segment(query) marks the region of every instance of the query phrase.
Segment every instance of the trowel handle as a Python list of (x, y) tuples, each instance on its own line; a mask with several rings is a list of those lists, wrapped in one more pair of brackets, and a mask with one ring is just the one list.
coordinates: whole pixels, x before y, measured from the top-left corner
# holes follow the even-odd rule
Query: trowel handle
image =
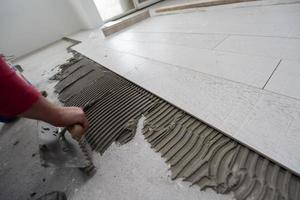
[(84, 129), (83, 126), (79, 125), (80, 124), (76, 124), (68, 128), (69, 131), (74, 139), (78, 141), (80, 140), (84, 133)]

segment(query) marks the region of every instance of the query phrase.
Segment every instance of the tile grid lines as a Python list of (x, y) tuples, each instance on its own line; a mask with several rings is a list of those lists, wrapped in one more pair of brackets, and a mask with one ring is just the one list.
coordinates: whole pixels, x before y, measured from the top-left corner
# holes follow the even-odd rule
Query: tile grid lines
[[(219, 45), (220, 45), (227, 39), (232, 36), (249, 37), (264, 37), (262, 36), (249, 35), (230, 34), (217, 33), (213, 33), (211, 34), (218, 35), (223, 35), (224, 37), (216, 46), (212, 48), (207, 47), (199, 47), (196, 49), (211, 50), (220, 52), (224, 52), (232, 54), (244, 55), (249, 56), (253, 56), (258, 57), (279, 59), (279, 57), (273, 56), (268, 56), (256, 55), (245, 53), (238, 53), (235, 51), (230, 50), (226, 50), (218, 49)], [(130, 42), (132, 41), (138, 43), (148, 43), (152, 44), (154, 43), (161, 44), (161, 42), (157, 41), (142, 41), (134, 40), (130, 39), (118, 38), (118, 35), (115, 36), (117, 37), (113, 39), (116, 40)], [(168, 42), (164, 42), (164, 44), (167, 44), (177, 46), (181, 46), (191, 48), (195, 48), (188, 45), (180, 44), (175, 44)], [(275, 38), (296, 40), (300, 40), (300, 38), (284, 37), (272, 37), (270, 38)], [(149, 34), (156, 33), (160, 34), (160, 32), (133, 32), (131, 33)], [(182, 32), (178, 34), (188, 34), (190, 33), (186, 33)], [(208, 34), (201, 34), (201, 33), (198, 35), (210, 35)], [(169, 32), (162, 32), (165, 33), (171, 33)]]
[[(273, 38), (277, 38), (294, 39), (300, 39), (300, 37), (291, 37), (268, 35), (264, 35), (248, 34), (243, 34), (233, 33), (228, 34), (231, 36), (238, 36), (259, 37)], [(209, 35), (213, 34), (218, 35), (227, 35), (224, 33), (209, 33), (193, 32), (186, 32), (178, 31), (174, 33), (192, 34), (197, 35), (197, 34), (202, 35)], [(167, 31), (159, 31), (155, 32), (147, 31), (131, 31), (128, 33), (173, 33), (175, 32)]]
[[(205, 123), (206, 123), (212, 127), (225, 135), (230, 138), (244, 145), (248, 148), (260, 153), (260, 155), (264, 156), (272, 161), (276, 163), (280, 166), (291, 171), (299, 176), (299, 173), (295, 172), (297, 171), (292, 170), (281, 164), (275, 160), (265, 154), (261, 152), (256, 150), (250, 146), (245, 143), (235, 139), (235, 138), (230, 135), (225, 133), (221, 130), (211, 124), (205, 120), (201, 120)], [(260, 90), (263, 91), (261, 88), (256, 87), (241, 83), (249, 87), (255, 88)], [(166, 63), (163, 64), (165, 64), (173, 66), (177, 68), (183, 69), (185, 69), (179, 66), (173, 65)], [(197, 71), (194, 72), (207, 75), (210, 76), (215, 77), (217, 76), (211, 75)], [(147, 60), (163, 63), (163, 62), (157, 61), (150, 58), (144, 58)], [(123, 52), (123, 51), (111, 49), (112, 48), (108, 48), (101, 46), (105, 49), (110, 49), (114, 51)], [(123, 75), (118, 73), (119, 72), (112, 70), (114, 69), (109, 69), (116, 73), (123, 77), (124, 77), (124, 73)], [(225, 80), (232, 82), (234, 82), (238, 83), (236, 81), (228, 80), (229, 79), (219, 78)], [(197, 118), (196, 116), (189, 112), (187, 112), (187, 113), (196, 118)], [(176, 106), (170, 102), (166, 100), (167, 102), (174, 106)], [(124, 52), (125, 53), (136, 56), (135, 55), (130, 53)], [(89, 57), (89, 56), (85, 55), (87, 57)], [(130, 80), (126, 78), (126, 79), (130, 81)], [(89, 59), (94, 59), (92, 58), (90, 57), (91, 58)], [(148, 91), (147, 89), (144, 90)], [(101, 64), (100, 61), (99, 64)], [(269, 91), (267, 89), (268, 93)], [(274, 93), (272, 92), (270, 92), (270, 93)], [(156, 95), (155, 92), (154, 95)], [(163, 99), (165, 100), (166, 99), (162, 98)], [(142, 56), (137, 56), (140, 57)], [(80, 53), (82, 53), (81, 51)], [(191, 70), (193, 71), (195, 70)], [(127, 73), (129, 73), (128, 71)]]
[(226, 35), (225, 37), (212, 48), (212, 50), (214, 50), (227, 39), (232, 35)]
[[(242, 35), (228, 34), (224, 34), (218, 33), (218, 35), (224, 35), (224, 39), (217, 44), (216, 45), (216, 46), (212, 48), (206, 47), (208, 48), (202, 47), (195, 48), (196, 49), (207, 50), (211, 50), (217, 52), (222, 52), (226, 53), (239, 55), (252, 56), (266, 58), (280, 59), (279, 57), (275, 56), (274, 56), (254, 55), (250, 53), (237, 53), (236, 51), (219, 49), (218, 47), (227, 39), (232, 36), (251, 37), (261, 37), (259, 36), (250, 36)], [(151, 41), (139, 41), (130, 39), (118, 38), (114, 38), (114, 40), (124, 41), (126, 42), (130, 42), (132, 41), (138, 43), (147, 43), (154, 44), (152, 43), (161, 44), (161, 42)], [(175, 44), (168, 42), (164, 42), (164, 44), (186, 47), (190, 48), (194, 48), (188, 45), (180, 44)], [(272, 38), (278, 38), (293, 39), (295, 38), (278, 37), (274, 37)], [(144, 32), (141, 34), (147, 34), (146, 32), (144, 33)], [(299, 39), (300, 41), (300, 38), (297, 38), (297, 40)], [(181, 33), (184, 34), (186, 33)], [(154, 31), (153, 33), (155, 33)], [(216, 33), (215, 35), (217, 35)]]
[[(157, 44), (161, 44), (161, 42), (149, 41), (139, 41), (127, 39), (119, 38), (114, 38), (114, 40), (124, 41), (128, 42), (132, 42), (133, 41), (137, 43), (141, 43), (145, 44), (143, 43)], [(184, 47), (193, 48), (189, 46), (188, 45), (180, 44), (175, 44), (168, 42), (166, 42), (163, 44), (174, 45), (182, 47)], [(208, 50), (214, 50), (211, 48), (207, 48), (201, 47), (203, 48), (199, 48), (197, 49)], [(219, 51), (221, 50), (217, 50), (215, 51)]]
[(274, 69), (270, 76), (262, 88), (263, 90), (265, 87), (268, 83), (272, 77), (275, 72), (282, 61), (282, 59), (280, 59), (278, 63)]
[(282, 94), (278, 92), (273, 91), (268, 89), (263, 89), (264, 91), (268, 91), (268, 92), (282, 96), (288, 98), (298, 101), (300, 101), (300, 99), (286, 95), (287, 94)]
[[(234, 82), (239, 83), (255, 88), (262, 89), (264, 90), (267, 84), (268, 83), (278, 67), (282, 61), (282, 58), (281, 58), (273, 71), (262, 88), (258, 87), (257, 87), (236, 81), (231, 80), (223, 77), (213, 76), (215, 75), (205, 73), (190, 69), (190, 70), (201, 73), (216, 77), (220, 78)], [(238, 54), (238, 53), (230, 51), (225, 51), (216, 49), (216, 48), (232, 35), (230, 34), (228, 34), (214, 47), (212, 49), (208, 48), (200, 48), (206, 50), (211, 50), (221, 52), (225, 52), (234, 54)], [(181, 66), (168, 63), (167, 63), (153, 59), (149, 59), (155, 61), (162, 63), (179, 67), (180, 68), (185, 68)], [(126, 53), (140, 57), (147, 59), (149, 58), (134, 54), (131, 53), (131, 52), (119, 51), (121, 52)], [(267, 90), (270, 92), (288, 97), (294, 99), (299, 100), (299, 99), (278, 93), (271, 91)], [(124, 41), (131, 41), (130, 39), (128, 40), (120, 38), (115, 39), (117, 40)], [(143, 43), (145, 42), (139, 41), (133, 41), (139, 43)], [(243, 55), (247, 55), (252, 56), (251, 54), (240, 54)], [(176, 46), (186, 46), (184, 45), (177, 45), (176, 43)], [(278, 59), (275, 57), (269, 57), (271, 58)], [(257, 55), (255, 56), (260, 57), (262, 56), (257, 56)], [(113, 50), (114, 50), (116, 49), (111, 49)], [(117, 51), (118, 51), (120, 50), (115, 50)], [(104, 47), (107, 48), (109, 47)], [(153, 43), (152, 41), (151, 43)], [(108, 48), (110, 49), (112, 48)]]
[(220, 77), (215, 75), (209, 74), (195, 70), (191, 69), (188, 69), (179, 65), (176, 65), (164, 62), (154, 59), (138, 55), (134, 54), (130, 52), (127, 52), (114, 49), (108, 47), (102, 46), (104, 49), (108, 49), (119, 52), (130, 55), (142, 58), (148, 60), (160, 63), (167, 65), (169, 65), (180, 69), (189, 70), (197, 73), (202, 74), (213, 77), (224, 80), (231, 82), (245, 85), (249, 87), (259, 89), (261, 90), (262, 88), (251, 85), (244, 83), (228, 79), (224, 78), (225, 77)]

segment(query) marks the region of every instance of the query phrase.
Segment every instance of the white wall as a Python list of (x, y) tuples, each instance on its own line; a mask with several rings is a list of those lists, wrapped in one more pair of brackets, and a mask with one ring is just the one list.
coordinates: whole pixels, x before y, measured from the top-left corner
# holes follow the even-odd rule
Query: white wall
[(101, 18), (99, 13), (93, 0), (69, 0), (69, 1), (76, 13), (79, 17), (81, 21), (82, 25), (82, 29), (91, 29), (99, 27), (102, 25), (103, 25), (103, 21)]
[[(95, 13), (95, 6), (92, 0), (5, 0), (1, 0), (0, 11), (0, 53), (11, 55), (18, 57), (42, 47), (73, 33), (77, 32), (82, 29), (91, 28), (95, 28), (102, 23), (98, 13)], [(77, 4), (72, 3), (73, 1), (77, 1)], [(99, 23), (95, 23), (98, 19)]]

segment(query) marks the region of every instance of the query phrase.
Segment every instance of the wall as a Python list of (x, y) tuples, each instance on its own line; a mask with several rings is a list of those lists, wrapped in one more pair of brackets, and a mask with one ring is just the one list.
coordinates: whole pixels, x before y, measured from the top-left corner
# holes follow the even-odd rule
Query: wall
[[(93, 28), (101, 24), (101, 19), (95, 12), (95, 6), (92, 0), (6, 0), (2, 0), (0, 8), (0, 53), (11, 55), (18, 57), (28, 53), (44, 46), (82, 29)], [(72, 3), (73, 1), (77, 1), (77, 4)], [(81, 2), (85, 2), (84, 6)], [(98, 24), (95, 22), (99, 20)]]
[(99, 26), (103, 25), (103, 21), (100, 16), (98, 11), (93, 0), (69, 0), (69, 1), (76, 13), (79, 17), (81, 21), (82, 25), (82, 29), (91, 29), (101, 27)]

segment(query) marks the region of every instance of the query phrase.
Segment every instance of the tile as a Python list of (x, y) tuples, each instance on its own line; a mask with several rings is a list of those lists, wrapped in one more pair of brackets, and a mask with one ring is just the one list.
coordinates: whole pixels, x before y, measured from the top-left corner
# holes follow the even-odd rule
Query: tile
[(266, 36), (289, 37), (296, 37), (300, 38), (300, 16), (299, 12), (300, 6), (299, 2), (294, 4), (290, 4), (274, 6), (258, 6), (239, 8), (230, 8), (225, 9), (221, 8), (207, 9), (201, 12), (195, 12), (172, 15), (166, 15), (152, 18), (152, 19), (141, 23), (131, 28), (130, 32), (173, 32), (196, 33), (211, 33), (230, 34), (247, 35)]
[[(122, 54), (131, 56), (132, 61), (143, 59), (142, 64), (136, 66), (130, 71), (124, 74), (119, 67), (112, 65), (108, 68), (115, 72), (124, 75), (124, 77), (182, 109), (194, 116), (223, 131), (229, 136), (254, 149), (299, 174), (300, 172), (300, 151), (298, 147), (300, 139), (297, 135), (300, 129), (300, 101), (292, 99), (263, 90), (234, 82), (219, 78), (203, 73), (145, 58), (141, 58), (127, 53)], [(95, 48), (89, 48), (89, 43), (83, 43), (73, 48), (101, 64), (104, 46), (99, 45)], [(111, 54), (111, 60), (117, 60), (121, 58), (117, 54)], [(125, 68), (131, 64), (128, 61), (119, 65)]]
[(220, 44), (216, 49), (228, 52), (240, 53), (250, 55), (266, 57), (274, 57), (286, 59), (291, 59), (300, 61), (300, 39), (292, 38), (269, 37), (247, 36), (230, 36)]
[(221, 34), (200, 34), (178, 33), (145, 33), (147, 32), (141, 33), (130, 32), (124, 31), (126, 32), (122, 32), (119, 34), (114, 36), (114, 40), (118, 39), (119, 40), (132, 41), (136, 42), (151, 43), (168, 44), (175, 45), (191, 47), (203, 49), (212, 49), (215, 47), (227, 37), (227, 35)]
[(102, 45), (106, 48), (113, 49), (117, 51), (130, 53), (131, 54), (158, 61), (205, 73), (234, 81), (243, 83), (257, 87), (262, 88), (268, 79), (278, 63), (280, 59), (267, 58), (222, 52), (202, 49), (188, 47), (169, 44), (151, 43), (143, 43), (132, 41), (115, 40), (112, 38), (105, 41)]
[[(300, 4), (280, 4), (281, 1), (271, 1), (279, 5), (260, 5), (257, 1), (248, 7), (230, 6), (206, 9), (202, 12), (195, 12), (172, 15), (157, 16), (144, 21), (129, 28), (122, 32), (104, 40), (87, 40), (73, 48), (160, 97), (213, 126), (235, 139), (295, 172), (300, 175), (300, 152), (299, 148), (300, 139), (299, 135), (300, 127), (300, 101), (294, 98), (299, 98), (297, 60), (298, 40), (291, 41), (286, 38), (300, 39)], [(216, 35), (234, 35), (227, 43), (219, 43), (218, 50), (211, 50), (213, 43), (220, 38), (212, 38)], [(280, 58), (284, 58), (264, 90), (260, 89), (266, 82), (278, 63)], [(185, 39), (186, 35), (194, 33), (213, 36), (199, 38)], [(242, 37), (247, 40), (238, 39)], [(266, 47), (270, 47), (269, 51)]]
[(300, 100), (300, 61), (283, 60), (278, 67), (266, 86), (265, 89), (271, 91), (288, 96), (295, 98), (299, 100)]
[(300, 108), (300, 101), (293, 100), (279, 95), (265, 92), (260, 98), (253, 108), (249, 113), (241, 125), (240, 129), (235, 137), (241, 141), (245, 141), (249, 144), (255, 144), (255, 149), (259, 149), (266, 156), (278, 161), (279, 156), (283, 164), (289, 167), (293, 166), (294, 170), (299, 169), (296, 165), (300, 165), (299, 148), (300, 114), (299, 112)]
[[(122, 76), (134, 69), (139, 65), (141, 65), (144, 61), (144, 59), (128, 54), (126, 54), (107, 48), (101, 47), (100, 43), (94, 42), (88, 43), (89, 42), (80, 44), (81, 48), (86, 49), (88, 53), (86, 55), (87, 57), (92, 59), (97, 56), (97, 61), (102, 65), (108, 68), (113, 70), (117, 73)], [(95, 51), (88, 51), (91, 49), (95, 49)]]

